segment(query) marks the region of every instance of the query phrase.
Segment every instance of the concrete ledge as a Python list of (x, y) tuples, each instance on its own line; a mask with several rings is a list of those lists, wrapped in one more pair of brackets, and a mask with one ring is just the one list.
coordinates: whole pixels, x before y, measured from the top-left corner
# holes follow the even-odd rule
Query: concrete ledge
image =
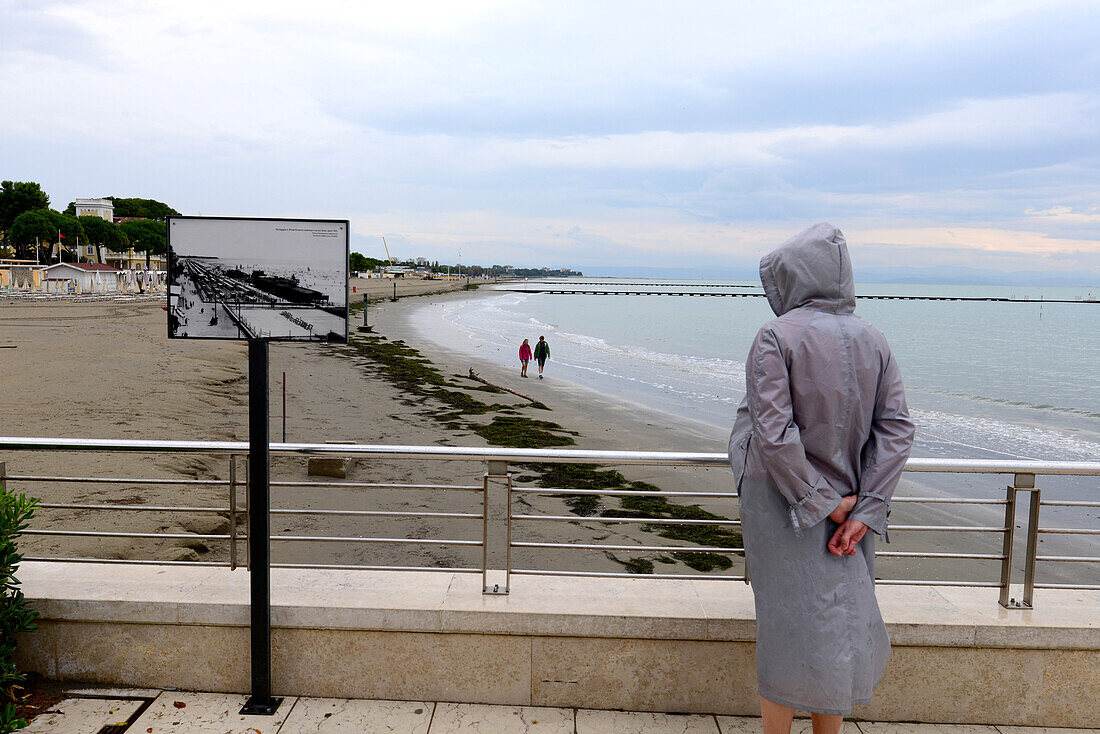
[[(747, 715), (756, 713), (754, 619), (751, 588), (738, 582), (513, 576), (510, 596), (482, 596), (479, 576), (446, 572), (376, 572), (273, 569), (272, 575), (274, 681), (278, 694), (384, 698)], [(1100, 592), (1037, 591), (1035, 611), (1009, 611), (997, 606), (995, 590), (880, 586), (877, 594), (894, 644), (894, 658), (873, 703), (854, 713), (868, 719), (1073, 727), (1094, 725), (1100, 718)], [(248, 573), (242, 570), (101, 564), (24, 563), (20, 575), (26, 595), (41, 613), (40, 630), (20, 637), (19, 657), (24, 667), (55, 678), (108, 684), (240, 692), (248, 689)]]

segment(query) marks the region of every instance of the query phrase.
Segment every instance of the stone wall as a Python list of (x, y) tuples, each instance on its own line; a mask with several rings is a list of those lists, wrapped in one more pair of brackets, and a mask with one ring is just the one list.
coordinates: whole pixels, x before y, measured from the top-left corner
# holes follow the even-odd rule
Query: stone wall
[[(752, 590), (740, 582), (514, 576), (509, 596), (482, 596), (479, 575), (438, 572), (373, 572), (276, 569), (272, 571), (273, 683), (275, 695), (402, 699), (746, 715), (757, 713)], [(997, 605), (996, 590), (881, 586), (878, 597), (895, 646), (890, 666), (873, 702), (852, 712), (856, 719), (1070, 727), (1095, 726), (1100, 719), (1100, 592), (1037, 591), (1034, 611), (1005, 610)], [(53, 678), (113, 685), (247, 693), (249, 685), (248, 571), (203, 567), (25, 563), (21, 575), (27, 595), (42, 612), (39, 630), (20, 636), (18, 656), (23, 667)]]

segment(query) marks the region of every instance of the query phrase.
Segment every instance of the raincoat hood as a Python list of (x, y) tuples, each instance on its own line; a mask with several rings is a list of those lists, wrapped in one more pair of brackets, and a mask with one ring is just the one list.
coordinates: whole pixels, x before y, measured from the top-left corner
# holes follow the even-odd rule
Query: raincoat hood
[(845, 238), (839, 229), (829, 223), (819, 223), (808, 228), (788, 240), (777, 249), (762, 258), (760, 265), (760, 278), (771, 308), (778, 317), (798, 307), (808, 306), (817, 310), (833, 313), (852, 313), (855, 308), (855, 295), (853, 273)]

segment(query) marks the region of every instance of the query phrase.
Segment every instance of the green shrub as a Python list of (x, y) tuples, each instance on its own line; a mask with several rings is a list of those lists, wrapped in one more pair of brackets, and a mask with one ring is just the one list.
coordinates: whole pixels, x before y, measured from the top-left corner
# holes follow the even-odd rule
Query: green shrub
[(22, 559), (15, 542), (20, 533), (27, 528), (28, 521), (33, 517), (37, 501), (22, 494), (11, 493), (0, 481), (0, 734), (7, 734), (27, 726), (27, 721), (19, 717), (17, 710), (18, 694), (25, 679), (16, 668), (13, 658), (16, 647), (16, 636), (20, 631), (36, 629), (34, 621), (39, 614), (27, 604), (15, 574)]

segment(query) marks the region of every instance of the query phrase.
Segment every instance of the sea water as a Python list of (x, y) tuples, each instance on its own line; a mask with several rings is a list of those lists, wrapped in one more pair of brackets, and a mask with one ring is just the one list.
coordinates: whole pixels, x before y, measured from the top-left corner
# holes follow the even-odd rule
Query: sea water
[[(856, 313), (883, 330), (900, 365), (916, 433), (913, 457), (1100, 462), (1100, 303), (1089, 303), (1089, 289), (1019, 287), (858, 284), (858, 295), (1015, 298), (1020, 302), (857, 299)], [(583, 385), (615, 400), (628, 400), (657, 410), (692, 422), (723, 445), (745, 390), (745, 357), (759, 328), (774, 317), (766, 298), (663, 295), (600, 295), (524, 293), (524, 284), (512, 283), (506, 291), (427, 305), (413, 319), (421, 335), (441, 345), (514, 368), (519, 383), (518, 347), (525, 337), (533, 345), (544, 335), (551, 347), (546, 386), (534, 386), (535, 364), (521, 387), (528, 394)], [(1003, 498), (1008, 476), (909, 474), (899, 494)], [(528, 283), (527, 288), (632, 290), (636, 291), (762, 293), (759, 284), (571, 279), (565, 283)], [(1040, 479), (1045, 499), (1100, 501), (1100, 481), (1095, 477), (1047, 477)], [(1097, 528), (1098, 508), (1051, 506), (1042, 508), (1044, 528)], [(999, 525), (1004, 513), (998, 506), (939, 505), (949, 511), (933, 524), (956, 524), (964, 516), (968, 524)], [(1042, 576), (1044, 581), (1100, 583), (1098, 564), (1045, 563)], [(1045, 553), (1097, 556), (1094, 535), (1043, 536)], [(990, 537), (982, 552), (994, 551), (1000, 537)], [(669, 450), (700, 450), (699, 445), (668, 445)], [(624, 449), (629, 449), (629, 427), (621, 426)]]
[[(1089, 298), (1088, 289), (860, 284), (856, 293), (867, 295), (1028, 298), (1023, 302), (858, 299), (856, 312), (886, 334), (902, 371), (912, 415), (918, 427), (918, 456), (1091, 461), (1100, 460), (1100, 304), (1074, 300)], [(774, 316), (765, 298), (657, 295), (599, 295), (524, 293), (522, 289), (421, 308), (416, 323), (425, 336), (446, 346), (518, 368), (518, 346), (526, 337), (533, 346), (544, 335), (552, 348), (546, 376), (557, 381), (577, 384), (698, 422), (717, 437), (727, 434), (745, 387), (745, 358), (757, 330)], [(599, 280), (585, 282), (601, 289), (760, 293), (759, 284)], [(580, 289), (585, 285), (572, 281), (554, 288)], [(530, 282), (530, 289), (549, 286)]]

